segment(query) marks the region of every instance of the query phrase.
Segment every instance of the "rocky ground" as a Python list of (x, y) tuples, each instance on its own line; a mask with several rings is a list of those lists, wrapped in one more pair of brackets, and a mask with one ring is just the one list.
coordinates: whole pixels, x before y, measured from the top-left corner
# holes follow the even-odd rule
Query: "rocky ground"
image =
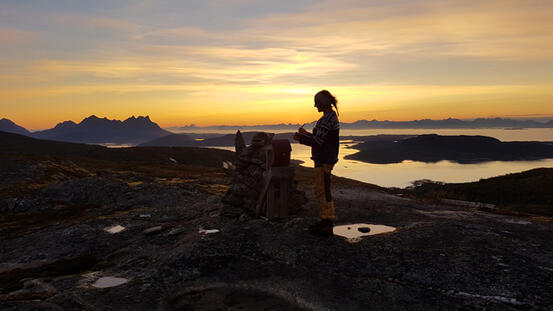
[[(220, 202), (230, 180), (223, 169), (210, 164), (206, 166), (183, 164), (176, 150), (173, 160), (133, 162), (127, 159), (92, 161), (83, 156), (42, 157), (19, 154), (2, 155), (0, 193), (0, 309), (5, 310), (420, 310), (440, 309), (541, 310), (553, 309), (553, 223), (550, 218), (504, 216), (471, 209), (403, 198), (378, 187), (333, 176), (333, 188), (339, 224), (359, 223), (380, 224), (397, 227), (395, 232), (365, 237), (355, 243), (340, 237), (323, 238), (310, 235), (305, 227), (317, 220), (310, 169), (298, 167), (296, 177), (300, 189), (305, 189), (310, 202), (296, 215), (276, 222), (255, 218), (226, 207)], [(101, 285), (105, 277), (123, 278), (122, 284), (112, 287)], [(104, 230), (117, 225), (125, 228), (118, 234)], [(232, 157), (231, 153), (215, 150), (215, 157)], [(159, 149), (156, 154), (170, 151)]]

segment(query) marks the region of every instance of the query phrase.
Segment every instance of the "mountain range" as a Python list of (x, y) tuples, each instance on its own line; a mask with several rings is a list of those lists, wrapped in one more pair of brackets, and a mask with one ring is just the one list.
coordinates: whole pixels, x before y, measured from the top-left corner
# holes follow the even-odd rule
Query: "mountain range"
[[(439, 120), (425, 119), (409, 121), (397, 121), (359, 120), (351, 123), (341, 122), (341, 129), (467, 129), (490, 128), (553, 128), (553, 120), (546, 122), (541, 122), (534, 120), (521, 120), (498, 118), (479, 118), (472, 120), (464, 120), (452, 118)], [(238, 129), (245, 130), (296, 130), (302, 124), (282, 123), (280, 124), (258, 125), (249, 126), (241, 125), (221, 125), (201, 127), (192, 124), (187, 126), (179, 127), (172, 127), (167, 129), (176, 132), (199, 132), (207, 130), (211, 131), (216, 130), (234, 130)], [(309, 123), (303, 125), (307, 130), (315, 127), (316, 121)]]
[(149, 116), (131, 117), (123, 121), (117, 120), (110, 120), (106, 118), (100, 118), (93, 115), (84, 119), (79, 124), (72, 121), (66, 121), (58, 123), (54, 128), (32, 133), (19, 126), (7, 119), (3, 119), (0, 123), (0, 131), (22, 134), (35, 138), (60, 141), (99, 144), (103, 143), (122, 144), (137, 144), (155, 139), (172, 133), (161, 128), (155, 123), (150, 120)]
[[(72, 142), (100, 144), (104, 143), (136, 145), (153, 141), (152, 145), (164, 144), (175, 145), (203, 145), (208, 142), (200, 143), (194, 140), (197, 135), (192, 134), (219, 130), (224, 131), (239, 129), (243, 131), (276, 130), (287, 130), (294, 131), (302, 125), (288, 123), (248, 126), (230, 125), (210, 126), (202, 127), (193, 125), (163, 129), (147, 116), (131, 117), (123, 121), (97, 117), (93, 115), (83, 119), (79, 124), (72, 121), (59, 122), (54, 128), (35, 132), (30, 131), (5, 118), (0, 120), (0, 131), (21, 134), (36, 138)], [(341, 129), (463, 129), (496, 128), (516, 129), (523, 128), (553, 128), (553, 120), (546, 122), (541, 122), (534, 120), (521, 120), (498, 118), (480, 118), (472, 120), (465, 120), (450, 118), (441, 120), (426, 119), (410, 121), (396, 121), (360, 120), (350, 123), (341, 122)], [(175, 135), (172, 131), (179, 132), (186, 131), (190, 137), (182, 136), (169, 136), (165, 142), (159, 141), (154, 141), (169, 135)], [(305, 129), (310, 129), (314, 127), (316, 122), (304, 124)]]

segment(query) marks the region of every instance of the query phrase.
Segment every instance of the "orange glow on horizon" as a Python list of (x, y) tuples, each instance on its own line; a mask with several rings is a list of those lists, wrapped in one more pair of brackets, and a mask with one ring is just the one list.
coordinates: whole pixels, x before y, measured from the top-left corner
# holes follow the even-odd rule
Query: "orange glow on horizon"
[[(221, 23), (209, 23), (202, 19), (190, 18), (186, 2), (145, 7), (110, 2), (115, 8), (109, 18), (96, 14), (85, 6), (67, 10), (61, 5), (40, 6), (33, 10), (26, 10), (15, 1), (12, 10), (3, 10), (3, 23), (0, 30), (0, 118), (7, 118), (29, 129), (46, 129), (66, 120), (77, 122), (90, 115), (122, 120), (134, 115), (147, 115), (162, 127), (190, 125), (248, 125), (310, 122), (320, 117), (313, 105), (313, 94), (325, 88), (338, 97), (341, 121), (372, 120), (458, 119), (518, 115), (553, 115), (553, 53), (553, 24), (551, 17), (553, 6), (544, 4), (537, 6), (529, 2), (507, 2), (496, 0), (462, 4), (419, 0), (406, 2), (383, 2), (377, 5), (371, 3), (322, 1), (315, 4), (294, 4), (285, 10), (267, 4), (260, 7), (260, 14), (227, 16), (228, 7), (239, 7), (248, 3), (220, 4), (206, 7), (199, 5), (193, 16), (221, 16)], [(175, 17), (172, 23), (158, 19), (168, 14), (168, 9)], [(32, 25), (20, 22), (34, 19)]]
[[(313, 96), (319, 89), (313, 87), (292, 89), (286, 93), (286, 86), (278, 87), (270, 86), (265, 89), (255, 88), (248, 90), (239, 89), (231, 92), (230, 88), (222, 95), (217, 93), (197, 95), (186, 101), (180, 101), (179, 92), (160, 99), (157, 92), (131, 92), (133, 99), (131, 104), (125, 104), (106, 95), (98, 97), (89, 95), (87, 87), (79, 90), (85, 97), (80, 100), (81, 105), (75, 105), (69, 100), (75, 96), (76, 89), (72, 89), (64, 110), (49, 110), (32, 113), (25, 113), (26, 118), (15, 118), (16, 113), (4, 116), (27, 128), (34, 129), (50, 128), (59, 122), (70, 120), (79, 123), (83, 118), (93, 115), (114, 119), (123, 120), (131, 116), (147, 115), (162, 127), (182, 126), (193, 124), (200, 126), (223, 125), (254, 125), (287, 123), (300, 124), (316, 120), (321, 116), (313, 106)], [(339, 100), (338, 106), (341, 122), (352, 122), (363, 119), (372, 120), (406, 121), (424, 119), (445, 119), (449, 118), (470, 119), (481, 117), (498, 117), (527, 114), (527, 105), (540, 107), (541, 114), (553, 114), (553, 109), (546, 103), (548, 98), (553, 98), (553, 88), (547, 86), (365, 86), (328, 88)], [(41, 97), (45, 107), (49, 104), (48, 93), (56, 90), (45, 90)], [(108, 86), (106, 91), (108, 95), (115, 87)], [(199, 98), (207, 98), (211, 101), (202, 103)], [(501, 102), (502, 109), (498, 110), (497, 102)], [(15, 112), (22, 107), (10, 107)], [(102, 102), (93, 106), (85, 103)], [(250, 100), (239, 101), (240, 97)], [(412, 107), (420, 107), (416, 112)], [(539, 94), (532, 97), (528, 94)]]

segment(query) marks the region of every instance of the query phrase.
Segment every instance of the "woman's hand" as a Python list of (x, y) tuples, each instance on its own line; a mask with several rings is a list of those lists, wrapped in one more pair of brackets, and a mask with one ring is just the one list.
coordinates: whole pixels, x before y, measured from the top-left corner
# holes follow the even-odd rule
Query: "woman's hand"
[(308, 132), (302, 127), (301, 126), (298, 130), (299, 133), (302, 134), (307, 134)]
[(298, 133), (296, 132), (293, 137), (294, 140), (298, 140), (299, 142), (300, 138), (300, 133)]

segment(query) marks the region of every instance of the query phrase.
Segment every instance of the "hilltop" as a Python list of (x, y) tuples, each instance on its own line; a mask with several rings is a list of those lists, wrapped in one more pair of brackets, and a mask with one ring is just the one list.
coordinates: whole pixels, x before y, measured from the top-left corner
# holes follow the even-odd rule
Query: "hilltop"
[[(383, 310), (476, 309), (496, 310), (547, 309), (553, 307), (553, 269), (552, 222), (548, 218), (506, 216), (442, 203), (397, 196), (386, 189), (332, 175), (333, 195), (337, 208), (338, 224), (363, 223), (382, 224), (397, 227), (396, 232), (366, 237), (356, 242), (337, 237), (323, 238), (311, 236), (305, 228), (317, 219), (311, 169), (297, 166), (295, 178), (298, 188), (305, 190), (310, 202), (296, 215), (277, 221), (267, 221), (227, 208), (221, 201), (231, 178), (220, 162), (234, 160), (234, 153), (223, 150), (182, 147), (139, 147), (118, 149), (38, 140), (14, 134), (0, 133), (0, 307), (4, 310), (37, 309), (186, 310), (243, 309), (298, 310), (364, 310), (378, 308)], [(121, 277), (122, 285), (99, 289), (94, 285), (104, 277)], [(121, 227), (122, 232), (111, 234), (104, 229)], [(202, 233), (201, 228), (220, 230), (211, 234)]]

